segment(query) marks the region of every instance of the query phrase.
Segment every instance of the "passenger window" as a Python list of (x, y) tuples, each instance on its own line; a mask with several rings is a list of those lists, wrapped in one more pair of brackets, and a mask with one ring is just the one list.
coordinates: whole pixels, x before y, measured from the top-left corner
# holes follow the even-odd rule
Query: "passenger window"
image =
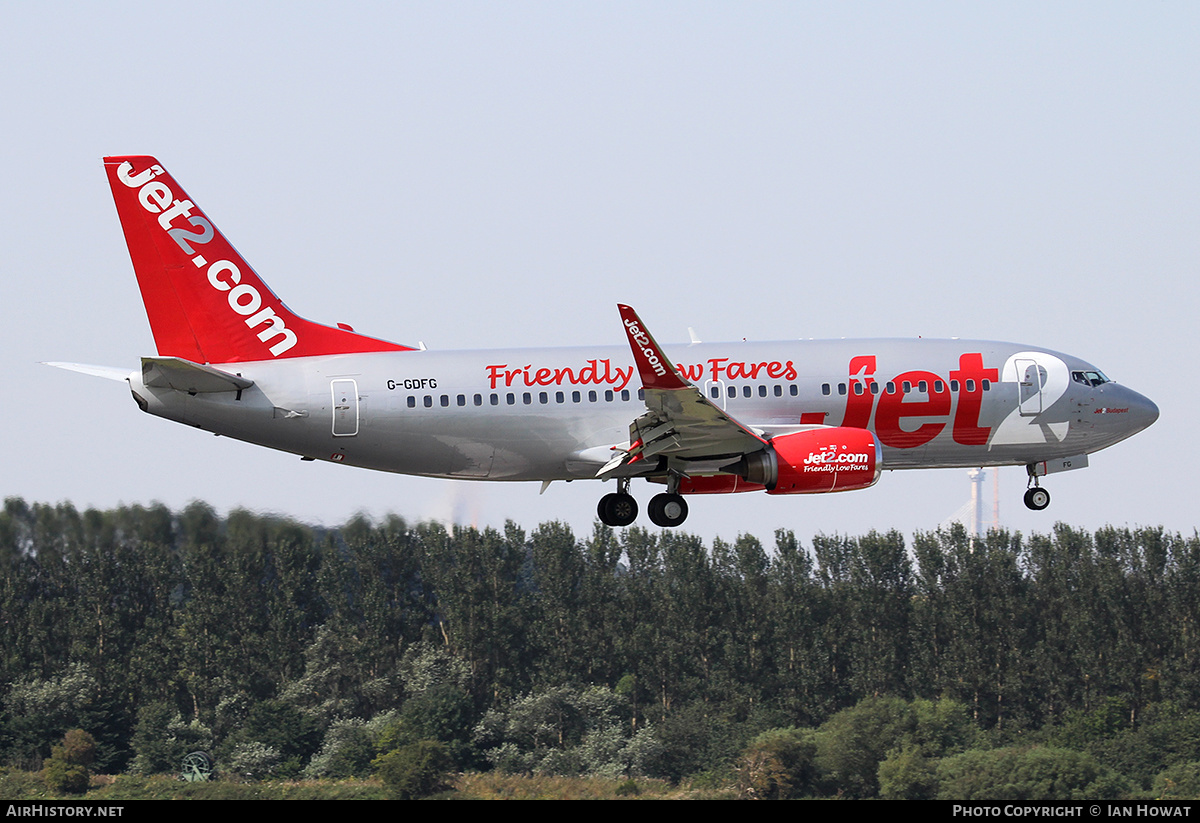
[(539, 403), (543, 405), (548, 403), (548, 393), (544, 392), (539, 392)]
[(532, 396), (530, 392), (526, 392), (522, 394), (522, 400), (524, 405), (532, 405)]
[(572, 391), (572, 403), (581, 403), (581, 393), (578, 391)]
[(440, 395), (440, 405), (443, 407), (449, 407), (449, 395)]
[(495, 406), (499, 404), (499, 398), (497, 394), (493, 393), (490, 396), (490, 405)]
[(424, 398), (424, 406), (427, 408), (431, 408), (433, 404), (433, 397), (427, 394)]
[(628, 390), (621, 390), (621, 401), (628, 401), (630, 398), (630, 394)]
[(466, 399), (464, 395), (461, 394), (457, 396), (457, 406), (462, 407), (466, 405)]
[(515, 393), (506, 393), (506, 401), (508, 405), (515, 405)]
[(604, 397), (606, 402), (612, 402), (614, 398), (614, 392), (611, 390), (605, 390)]
[(415, 396), (410, 395), (407, 399), (407, 404), (409, 408), (415, 408), (416, 404), (416, 400)]
[(473, 402), (476, 407), (481, 406), (483, 403), (482, 399), (482, 395), (476, 393), (473, 398)]

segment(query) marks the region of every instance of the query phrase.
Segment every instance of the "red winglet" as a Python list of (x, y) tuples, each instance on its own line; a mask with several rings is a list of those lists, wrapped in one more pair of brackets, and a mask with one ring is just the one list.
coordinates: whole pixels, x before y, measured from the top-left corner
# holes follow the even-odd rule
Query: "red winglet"
[(617, 304), (619, 309), (643, 386), (647, 389), (675, 390), (689, 388), (689, 384), (680, 377), (675, 367), (646, 328), (632, 307), (622, 304)]

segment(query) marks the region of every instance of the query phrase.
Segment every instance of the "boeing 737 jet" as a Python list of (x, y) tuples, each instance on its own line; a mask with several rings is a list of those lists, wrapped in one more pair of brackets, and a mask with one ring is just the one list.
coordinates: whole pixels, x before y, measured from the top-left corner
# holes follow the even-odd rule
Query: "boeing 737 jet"
[(616, 490), (600, 498), (597, 516), (611, 527), (632, 524), (639, 510), (629, 486), (638, 477), (666, 488), (649, 500), (648, 515), (657, 526), (676, 527), (686, 519), (688, 495), (758, 491), (777, 496), (869, 488), (884, 470), (1025, 465), (1030, 480), (1024, 503), (1036, 511), (1050, 504), (1042, 476), (1088, 465), (1088, 456), (1151, 426), (1159, 414), (1154, 403), (1074, 356), (1025, 345), (967, 340), (850, 340), (660, 346), (631, 306), (617, 306), (625, 338), (608, 347), (437, 352), (418, 349), (307, 321), (289, 311), (157, 160), (147, 156), (107, 157), (104, 162), (157, 349), (136, 371), (68, 363), (52, 364), (127, 382), (141, 410), (198, 428), (316, 460), (427, 477), (500, 481), (613, 480)]

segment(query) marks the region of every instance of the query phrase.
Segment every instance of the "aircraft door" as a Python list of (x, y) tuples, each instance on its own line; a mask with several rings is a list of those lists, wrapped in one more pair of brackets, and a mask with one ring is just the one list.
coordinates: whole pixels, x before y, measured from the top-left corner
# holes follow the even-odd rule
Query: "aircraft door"
[(336, 437), (354, 436), (358, 434), (359, 424), (359, 400), (356, 381), (352, 379), (335, 379), (331, 381), (332, 402), (332, 434)]
[(1021, 416), (1035, 416), (1041, 414), (1043, 407), (1043, 399), (1042, 390), (1045, 384), (1047, 375), (1046, 370), (1033, 360), (1029, 359), (1017, 359), (1016, 365), (1019, 381), (1019, 404)]

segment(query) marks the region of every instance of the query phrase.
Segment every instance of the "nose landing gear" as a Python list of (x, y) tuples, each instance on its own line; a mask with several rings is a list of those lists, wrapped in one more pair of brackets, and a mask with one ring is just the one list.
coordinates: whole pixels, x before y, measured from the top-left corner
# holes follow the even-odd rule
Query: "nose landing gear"
[(1050, 495), (1045, 489), (1036, 486), (1028, 489), (1024, 496), (1024, 503), (1030, 510), (1041, 511), (1048, 507), (1050, 500)]
[(1039, 474), (1035, 468), (1040, 464), (1030, 464), (1026, 467), (1030, 485), (1024, 496), (1024, 503), (1030, 510), (1039, 511), (1046, 509), (1050, 502), (1049, 492), (1039, 486)]

